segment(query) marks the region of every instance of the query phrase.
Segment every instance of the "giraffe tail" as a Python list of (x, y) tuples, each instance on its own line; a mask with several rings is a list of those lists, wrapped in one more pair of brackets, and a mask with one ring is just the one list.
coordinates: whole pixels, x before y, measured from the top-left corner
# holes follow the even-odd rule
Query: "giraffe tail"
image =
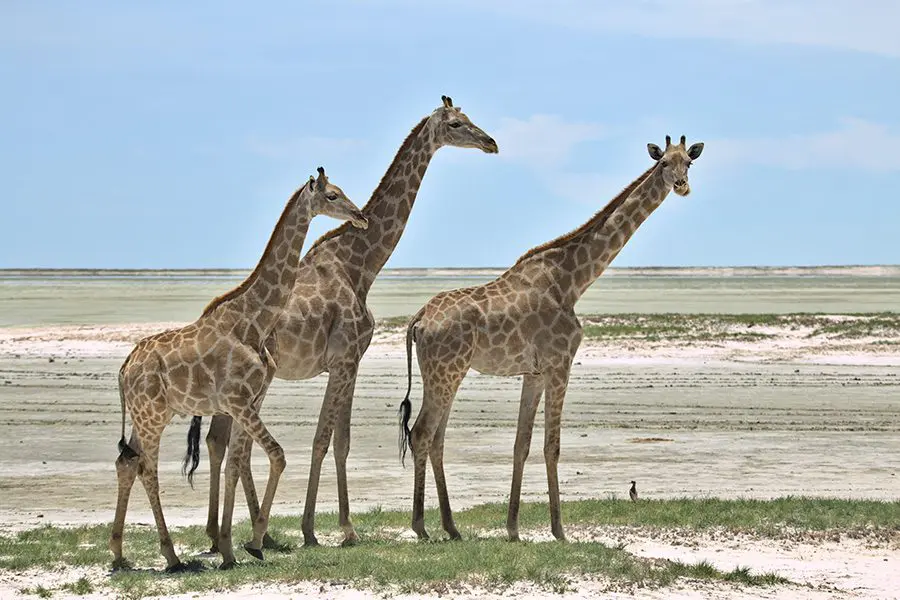
[(187, 450), (182, 463), (182, 474), (186, 476), (189, 484), (193, 490), (193, 476), (200, 463), (200, 444), (202, 416), (193, 416), (187, 436)]
[(121, 406), (121, 412), (122, 416), (121, 423), (121, 436), (118, 443), (118, 447), (120, 458), (128, 460), (137, 456), (138, 454), (128, 443), (125, 436), (126, 414), (126, 405), (123, 381), (125, 365), (129, 362), (126, 360), (119, 372), (118, 377), (118, 383)]
[(412, 348), (415, 332), (415, 326), (423, 316), (424, 312), (424, 306), (410, 320), (407, 327), (406, 340), (407, 367), (408, 369), (408, 387), (405, 398), (401, 403), (399, 409), (399, 424), (400, 428), (398, 442), (401, 464), (405, 467), (405, 457), (407, 449), (412, 450), (411, 437), (411, 430), (409, 424), (412, 410), (412, 406), (410, 398), (412, 383)]

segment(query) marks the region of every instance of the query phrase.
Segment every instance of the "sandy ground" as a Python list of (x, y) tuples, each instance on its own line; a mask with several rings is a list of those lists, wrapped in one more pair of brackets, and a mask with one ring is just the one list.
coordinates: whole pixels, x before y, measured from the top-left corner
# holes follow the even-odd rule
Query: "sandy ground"
[[(900, 496), (900, 368), (900, 345), (873, 345), (870, 340), (811, 340), (801, 331), (778, 331), (766, 342), (584, 344), (573, 369), (564, 418), (560, 478), (564, 500), (626, 494), (629, 479), (636, 479), (643, 498), (706, 496), (770, 498), (789, 494), (893, 500)], [(110, 522), (115, 498), (114, 448), (119, 436), (119, 407), (114, 374), (137, 338), (160, 329), (160, 324), (0, 330), (0, 527), (7, 531), (51, 523)], [(718, 535), (616, 528), (570, 529), (570, 537), (623, 544), (638, 556), (708, 561), (727, 570), (743, 564), (759, 571), (775, 571), (802, 585), (757, 590), (709, 583), (655, 591), (609, 591), (607, 582), (577, 581), (568, 597), (632, 598), (900, 598), (900, 544), (895, 540), (769, 540)], [(405, 360), (399, 332), (379, 332), (362, 365), (354, 408), (353, 444), (348, 467), (352, 510), (376, 507), (409, 509), (413, 474), (399, 465), (396, 446), (396, 409), (405, 391)], [(458, 395), (447, 436), (445, 464), (454, 508), (505, 499), (508, 490), (520, 381), (516, 378), (496, 378), (471, 373)], [(276, 512), (301, 513), (312, 437), (326, 380), (321, 376), (306, 382), (273, 382), (263, 416), (286, 451), (289, 465), (278, 491)], [(162, 496), (169, 524), (202, 523), (205, 516), (206, 463), (202, 463), (193, 492), (179, 476), (187, 421), (175, 419), (164, 438), (161, 460)], [(348, 599), (366, 595), (354, 590), (317, 582), (282, 588), (248, 589), (218, 596), (231, 598), (323, 596)], [(539, 418), (522, 494), (528, 499), (544, 500), (546, 492)], [(320, 510), (336, 510), (336, 487), (332, 462), (326, 461), (319, 493)], [(0, 573), (0, 599), (15, 593), (38, 574)], [(130, 522), (152, 522), (146, 498), (138, 492), (132, 495)], [(499, 596), (559, 597), (521, 584)], [(266, 476), (265, 457), (256, 452), (254, 466), (259, 482)], [(414, 411), (418, 409), (421, 391), (416, 381), (413, 395)], [(461, 596), (486, 597), (484, 590), (469, 590)], [(53, 577), (77, 579), (76, 569)], [(549, 536), (549, 531), (530, 532), (534, 540)], [(430, 483), (426, 503), (437, 504)]]

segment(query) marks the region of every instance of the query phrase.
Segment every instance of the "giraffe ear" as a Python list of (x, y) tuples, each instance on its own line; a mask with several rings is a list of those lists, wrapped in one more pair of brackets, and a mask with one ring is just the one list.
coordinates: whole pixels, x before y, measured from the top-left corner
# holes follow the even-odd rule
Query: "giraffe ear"
[(700, 142), (701, 143), (696, 143), (691, 146), (688, 150), (688, 155), (692, 160), (698, 158), (701, 154), (704, 147), (704, 143)]
[(309, 191), (312, 192), (314, 188), (315, 180), (313, 176), (309, 177), (308, 185)]
[(316, 186), (319, 191), (324, 191), (327, 182), (327, 178), (325, 174), (324, 168), (320, 166), (317, 170), (319, 175), (316, 181)]
[(443, 106), (447, 108), (451, 108), (453, 106), (452, 99), (446, 95), (442, 95), (442, 98)]
[(656, 161), (660, 160), (663, 156), (663, 152), (658, 145), (652, 143), (648, 143), (647, 146), (648, 151), (651, 158)]

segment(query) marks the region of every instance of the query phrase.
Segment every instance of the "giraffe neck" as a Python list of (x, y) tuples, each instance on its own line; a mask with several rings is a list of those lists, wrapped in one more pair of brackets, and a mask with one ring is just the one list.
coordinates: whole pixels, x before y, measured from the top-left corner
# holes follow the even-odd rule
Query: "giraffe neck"
[(289, 200), (276, 225), (260, 260), (251, 274), (236, 288), (212, 301), (202, 315), (231, 321), (231, 330), (248, 344), (259, 347), (270, 335), (292, 290), (299, 271), (300, 252), (306, 237), (311, 219), (309, 197), (304, 191), (308, 186), (304, 185)]
[(439, 145), (435, 142), (426, 117), (414, 128), (401, 146), (367, 204), (361, 210), (368, 219), (368, 228), (364, 230), (345, 225), (324, 236), (308, 253), (310, 259), (320, 251), (315, 247), (332, 241), (327, 246), (341, 263), (344, 270), (353, 282), (358, 296), (364, 299), (375, 279), (393, 252), (402, 235), (413, 206), (425, 172)]
[(638, 228), (661, 204), (668, 194), (670, 188), (665, 185), (662, 174), (662, 168), (654, 168), (605, 220), (591, 224), (582, 235), (575, 237), (564, 249), (564, 254), (573, 257), (574, 261), (565, 260), (555, 270), (560, 272), (566, 270), (569, 277), (564, 279), (567, 286), (560, 285), (560, 290), (564, 298), (573, 305), (607, 268)]
[(576, 230), (528, 252), (510, 269), (509, 273), (524, 272), (525, 280), (538, 285), (545, 285), (564, 305), (573, 306), (588, 288), (604, 271), (621, 250), (637, 229), (662, 202), (668, 193), (662, 177), (662, 169), (654, 165), (630, 184), (591, 219)]

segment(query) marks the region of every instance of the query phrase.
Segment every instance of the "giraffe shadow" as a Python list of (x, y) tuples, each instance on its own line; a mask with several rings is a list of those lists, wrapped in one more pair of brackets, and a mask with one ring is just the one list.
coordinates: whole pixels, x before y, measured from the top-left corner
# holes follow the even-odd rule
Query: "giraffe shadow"
[(181, 563), (174, 569), (170, 569), (136, 568), (127, 561), (113, 562), (109, 574), (111, 577), (121, 573), (136, 574), (145, 574), (163, 577), (177, 576), (188, 573), (198, 573), (210, 570), (208, 566), (203, 562), (197, 559), (193, 559)]

